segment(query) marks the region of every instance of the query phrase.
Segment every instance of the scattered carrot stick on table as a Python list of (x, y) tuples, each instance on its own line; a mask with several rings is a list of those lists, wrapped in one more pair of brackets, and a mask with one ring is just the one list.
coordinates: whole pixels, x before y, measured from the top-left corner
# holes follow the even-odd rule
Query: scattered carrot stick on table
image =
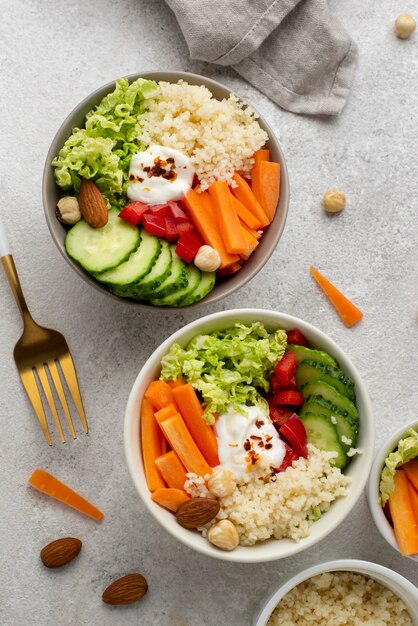
[(159, 488), (151, 494), (152, 500), (164, 507), (174, 512), (176, 512), (179, 506), (184, 502), (190, 498), (186, 492), (175, 488)]
[(389, 498), (390, 508), (394, 526), (394, 531), (401, 554), (406, 555), (418, 554), (418, 526), (412, 506), (409, 492), (407, 474), (401, 469), (396, 469), (394, 479), (395, 487), (393, 492)]
[(145, 393), (145, 397), (149, 400), (154, 408), (155, 409), (159, 410), (171, 404), (175, 404), (174, 398), (170, 387), (165, 381), (159, 380), (155, 380), (150, 383)]
[(160, 429), (155, 417), (151, 402), (146, 398), (144, 398), (141, 406), (141, 418), (140, 422), (141, 436), (141, 444), (145, 475), (148, 487), (152, 491), (161, 487), (165, 487), (165, 483), (159, 473), (154, 460), (162, 454)]
[(39, 468), (33, 472), (28, 481), (32, 487), (49, 496), (73, 508), (97, 521), (101, 521), (104, 517), (103, 513), (92, 504), (76, 492), (49, 473)]
[(361, 320), (363, 313), (349, 300), (329, 281), (312, 266), (310, 268), (311, 274), (327, 296), (338, 312), (343, 321), (349, 328)]
[(260, 197), (259, 201), (270, 222), (273, 220), (280, 196), (280, 176), (281, 174), (280, 163), (265, 161), (260, 162), (259, 175)]
[(156, 459), (155, 462), (160, 473), (169, 487), (175, 488), (183, 490), (186, 479), (186, 470), (175, 452), (172, 450), (164, 454)]

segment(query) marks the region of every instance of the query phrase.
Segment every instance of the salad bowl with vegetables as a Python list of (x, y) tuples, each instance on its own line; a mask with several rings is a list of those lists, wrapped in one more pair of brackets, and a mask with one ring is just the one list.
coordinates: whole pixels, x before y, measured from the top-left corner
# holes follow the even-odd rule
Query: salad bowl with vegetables
[(125, 418), (125, 451), (130, 472), (140, 497), (158, 522), (183, 543), (207, 555), (236, 562), (260, 562), (284, 558), (310, 547), (328, 535), (350, 512), (364, 488), (372, 462), (373, 444), (373, 422), (370, 403), (364, 384), (350, 359), (329, 337), (311, 325), (291, 316), (267, 310), (243, 309), (213, 314), (191, 323), (167, 339), (150, 357), (138, 375), (129, 397)]
[(258, 272), (272, 253), (284, 229), (288, 206), (288, 175), (282, 151), (272, 131), (258, 113), (219, 83), (196, 75), (178, 72), (157, 72), (130, 76), (104, 86), (85, 99), (66, 119), (52, 142), (44, 169), (43, 196), (46, 219), (54, 241), (71, 267), (90, 284), (113, 297), (138, 306), (174, 308), (214, 302), (238, 289)]

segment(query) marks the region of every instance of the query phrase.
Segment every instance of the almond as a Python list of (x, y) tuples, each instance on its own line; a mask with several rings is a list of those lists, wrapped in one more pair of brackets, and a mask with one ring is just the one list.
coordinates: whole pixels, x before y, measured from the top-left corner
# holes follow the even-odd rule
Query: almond
[(220, 508), (220, 504), (217, 500), (209, 498), (192, 498), (182, 503), (177, 510), (176, 517), (178, 523), (185, 528), (190, 529), (194, 529), (206, 524), (215, 518)]
[(82, 545), (81, 540), (71, 537), (66, 537), (54, 541), (45, 546), (41, 551), (40, 557), (44, 565), (49, 568), (59, 568), (71, 562), (80, 552)]
[(114, 605), (121, 605), (130, 604), (142, 598), (146, 593), (148, 589), (147, 581), (143, 575), (137, 573), (133, 573), (124, 576), (111, 583), (105, 590), (102, 595), (102, 599), (104, 603)]
[(105, 225), (108, 221), (108, 210), (104, 199), (99, 189), (91, 180), (83, 179), (80, 186), (78, 198), (79, 207), (85, 221), (93, 228), (99, 228)]

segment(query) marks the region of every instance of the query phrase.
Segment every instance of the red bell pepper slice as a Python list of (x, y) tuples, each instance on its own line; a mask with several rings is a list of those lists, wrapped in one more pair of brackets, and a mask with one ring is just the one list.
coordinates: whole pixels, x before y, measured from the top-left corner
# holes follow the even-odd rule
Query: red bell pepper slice
[(185, 233), (181, 234), (178, 242), (176, 248), (176, 253), (181, 259), (187, 263), (191, 263), (196, 255), (199, 249), (204, 243), (203, 241), (197, 233), (197, 231), (192, 231)]
[(285, 442), (283, 442), (285, 446), (286, 451), (285, 456), (282, 463), (278, 469), (275, 469), (276, 474), (277, 473), (285, 471), (288, 467), (292, 465), (293, 461), (298, 459), (299, 458), (295, 451)]
[(162, 204), (150, 205), (148, 206), (149, 212), (153, 215), (157, 215), (163, 217), (164, 217), (169, 214), (169, 208), (168, 203), (160, 203)]
[(298, 329), (292, 329), (294, 330), (287, 331), (287, 342), (288, 344), (304, 346), (309, 348), (309, 344), (307, 340), (300, 330)]
[(190, 221), (187, 214), (186, 213), (179, 205), (179, 204), (173, 201), (168, 201), (167, 203), (169, 211), (171, 215), (175, 222)]
[(295, 387), (294, 379), (297, 365), (297, 361), (296, 356), (293, 352), (286, 352), (280, 360), (276, 365), (274, 371), (274, 375), (278, 388)]
[(278, 405), (282, 405), (299, 406), (303, 405), (304, 401), (303, 395), (298, 391), (291, 389), (281, 390), (277, 391), (274, 395), (274, 403)]
[(164, 218), (165, 222), (165, 239), (171, 243), (177, 241), (179, 238), (179, 234), (174, 219), (169, 212)]
[(165, 226), (165, 222), (164, 217), (157, 215), (153, 215), (149, 213), (145, 213), (142, 218), (142, 224), (144, 228), (149, 234), (154, 235), (158, 237), (164, 237), (166, 231)]
[(142, 219), (143, 214), (149, 209), (149, 206), (139, 201), (134, 201), (126, 206), (120, 213), (118, 217), (122, 219), (129, 224), (133, 226), (136, 226), (140, 224)]
[(281, 407), (273, 404), (269, 404), (269, 412), (270, 418), (276, 427), (280, 428), (288, 419), (294, 415), (294, 412), (290, 409), (286, 407)]
[(305, 429), (303, 423), (295, 413), (281, 426), (279, 431), (280, 435), (284, 437), (291, 446), (297, 455), (307, 458), (307, 438)]
[(191, 232), (197, 232), (195, 229), (194, 225), (189, 221), (182, 221), (176, 223), (177, 233), (178, 231), (179, 236)]

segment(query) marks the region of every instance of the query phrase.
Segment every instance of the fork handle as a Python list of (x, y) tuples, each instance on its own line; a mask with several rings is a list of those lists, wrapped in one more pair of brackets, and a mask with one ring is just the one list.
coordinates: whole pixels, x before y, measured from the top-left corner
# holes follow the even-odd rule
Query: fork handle
[(4, 225), (0, 215), (0, 257), (10, 286), (20, 311), (24, 322), (25, 323), (32, 321), (32, 319), (25, 300), (20, 282), (17, 271), (8, 241)]

